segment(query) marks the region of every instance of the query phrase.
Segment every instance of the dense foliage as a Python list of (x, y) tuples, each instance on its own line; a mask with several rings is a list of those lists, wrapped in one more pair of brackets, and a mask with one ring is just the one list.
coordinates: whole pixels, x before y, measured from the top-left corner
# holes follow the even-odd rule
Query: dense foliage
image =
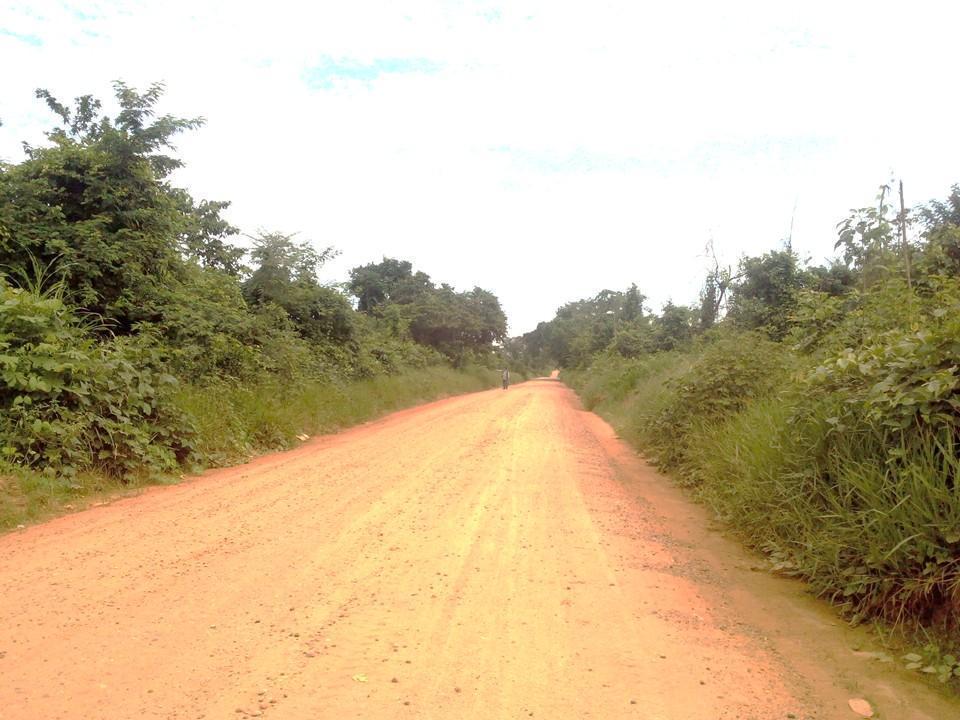
[[(199, 127), (203, 121), (157, 114), (164, 88), (155, 84), (143, 93), (116, 82), (113, 117), (90, 95), (65, 106), (46, 91), (37, 91), (58, 122), (41, 147), (26, 147), (23, 162), (0, 165), (0, 459), (7, 469), (32, 469), (63, 477), (91, 471), (124, 479), (142, 471), (170, 471), (187, 462), (227, 462), (260, 448), (282, 446), (303, 431), (330, 426), (323, 418), (361, 417), (362, 413), (325, 411), (302, 394), (373, 410), (392, 403), (359, 401), (375, 384), (352, 393), (350, 384), (414, 370), (424, 387), (396, 395), (412, 400), (438, 394), (435, 378), (461, 388), (447, 373), (423, 373), (424, 368), (474, 365), (495, 367), (501, 363), (506, 320), (495, 295), (478, 287), (463, 293), (413, 270), (411, 263), (390, 258), (351, 271), (350, 294), (319, 282), (317, 272), (337, 252), (282, 233), (264, 232), (235, 246), (238, 231), (223, 216), (229, 202), (196, 199), (171, 181), (182, 161), (171, 153), (177, 134)], [(221, 435), (231, 434), (234, 441), (222, 441), (211, 428), (204, 397), (231, 402), (217, 406)], [(471, 374), (469, 385), (493, 381), (493, 373)]]
[(147, 339), (96, 342), (60, 297), (11, 287), (0, 280), (0, 408), (0, 440), (6, 460), (24, 466), (54, 467), (72, 475), (78, 467), (95, 467), (109, 474), (123, 474), (146, 465), (168, 471), (185, 458), (190, 448), (190, 424), (169, 401), (169, 393), (177, 380), (163, 370), (158, 352)]
[(742, 260), (735, 271), (716, 268), (706, 277), (698, 308), (667, 305), (659, 316), (626, 308), (625, 293), (605, 291), (594, 298), (563, 306), (555, 318), (524, 338), (524, 353), (547, 355), (561, 363), (586, 404), (607, 414), (624, 434), (743, 532), (747, 541), (769, 554), (778, 571), (803, 577), (856, 618), (880, 617), (956, 631), (960, 608), (960, 262), (960, 188), (954, 187), (948, 199), (895, 217), (886, 204), (890, 189), (883, 187), (878, 206), (854, 211), (838, 227), (838, 259), (828, 266), (807, 267), (788, 246)]

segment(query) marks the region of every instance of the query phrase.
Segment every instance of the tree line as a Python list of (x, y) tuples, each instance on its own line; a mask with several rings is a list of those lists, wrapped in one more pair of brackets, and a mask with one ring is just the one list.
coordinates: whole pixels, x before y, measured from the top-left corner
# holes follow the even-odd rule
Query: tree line
[(285, 387), (308, 381), (341, 383), (435, 365), (496, 365), (507, 321), (496, 295), (479, 287), (461, 292), (414, 269), (409, 261), (390, 258), (350, 270), (350, 280), (340, 287), (320, 283), (317, 270), (338, 253), (333, 247), (318, 247), (291, 234), (267, 231), (246, 239), (224, 216), (229, 202), (198, 199), (172, 182), (172, 173), (184, 163), (172, 150), (177, 135), (201, 127), (203, 118), (182, 118), (159, 113), (164, 86), (155, 83), (143, 93), (119, 81), (114, 87), (117, 114), (105, 114), (101, 101), (87, 94), (66, 105), (43, 89), (36, 93), (56, 122), (40, 146), (24, 145), (24, 160), (0, 165), (0, 450), (7, 465), (68, 472), (91, 467), (120, 476), (142, 466), (173, 468), (191, 454), (191, 422), (171, 399), (186, 384), (197, 387), (227, 382), (251, 386), (270, 377)]

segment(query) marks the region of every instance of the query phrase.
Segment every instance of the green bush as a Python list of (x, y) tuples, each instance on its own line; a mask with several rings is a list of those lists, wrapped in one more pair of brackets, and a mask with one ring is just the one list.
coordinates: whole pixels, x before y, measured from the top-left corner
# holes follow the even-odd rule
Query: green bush
[(902, 444), (891, 459), (885, 434), (864, 426), (837, 431), (833, 419), (840, 405), (835, 398), (814, 394), (803, 382), (794, 388), (791, 399), (767, 398), (752, 403), (728, 421), (703, 427), (691, 437), (687, 475), (695, 480), (700, 497), (738, 529), (751, 544), (773, 556), (778, 570), (808, 579), (818, 593), (847, 608), (857, 618), (881, 616), (896, 621), (910, 619), (933, 624), (956, 616), (960, 594), (960, 498), (952, 483), (960, 467), (954, 445), (945, 445), (929, 434), (915, 437), (909, 450)]
[(659, 464), (666, 468), (680, 468), (686, 463), (690, 436), (702, 425), (720, 422), (743, 409), (751, 399), (768, 395), (782, 383), (788, 374), (789, 356), (782, 346), (757, 333), (724, 332), (720, 334), (699, 353), (687, 371), (668, 382), (669, 397), (660, 409), (646, 420), (642, 430)]
[(94, 468), (106, 474), (121, 476), (146, 466), (160, 470), (170, 470), (189, 453), (190, 426), (168, 401), (177, 380), (160, 369), (160, 352), (145, 339), (96, 343), (57, 293), (15, 288), (0, 280), (0, 450), (8, 462), (70, 475), (86, 468)]
[[(928, 280), (919, 291), (906, 296), (898, 283), (875, 291), (870, 298), (838, 316), (830, 299), (830, 330), (796, 356), (787, 346), (753, 335), (724, 334), (686, 356), (672, 356), (673, 380), (654, 356), (630, 361), (601, 356), (588, 371), (570, 376), (588, 406), (601, 410), (629, 440), (651, 453), (754, 546), (771, 555), (776, 570), (807, 579), (818, 593), (847, 609), (853, 618), (880, 617), (955, 628), (960, 612), (960, 437), (960, 381), (957, 377), (960, 350), (960, 280)], [(895, 311), (886, 310), (893, 298), (899, 303)]]
[[(868, 428), (880, 433), (893, 456), (899, 456), (918, 442), (923, 445), (928, 434), (951, 444), (960, 437), (960, 280), (942, 280), (913, 302), (912, 321), (865, 338), (859, 347), (846, 347), (826, 357), (810, 376), (809, 385), (816, 394), (830, 394), (838, 400), (836, 415), (828, 419), (838, 435), (849, 429)], [(887, 314), (885, 308), (876, 314)]]

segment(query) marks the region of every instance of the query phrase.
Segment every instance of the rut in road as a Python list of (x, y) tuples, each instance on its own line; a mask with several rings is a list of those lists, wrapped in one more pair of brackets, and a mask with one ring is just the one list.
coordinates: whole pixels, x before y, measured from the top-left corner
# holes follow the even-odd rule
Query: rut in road
[[(724, 572), (676, 529), (690, 518), (687, 505), (658, 506), (635, 490), (664, 483), (629, 454), (599, 419), (579, 409), (574, 394), (557, 382), (541, 381), (434, 403), (269, 457), (0, 538), (0, 719), (71, 718), (582, 718), (703, 719), (847, 718), (847, 688), (817, 661), (804, 668), (785, 658), (743, 614), (763, 612), (727, 592)], [(900, 717), (933, 718), (918, 709)]]

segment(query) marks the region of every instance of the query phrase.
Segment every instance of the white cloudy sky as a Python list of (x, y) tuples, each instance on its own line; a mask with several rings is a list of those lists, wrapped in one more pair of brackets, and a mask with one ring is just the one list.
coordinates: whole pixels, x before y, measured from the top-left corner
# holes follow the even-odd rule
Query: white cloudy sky
[(710, 237), (726, 262), (772, 248), (787, 235), (795, 206), (794, 247), (818, 261), (832, 253), (835, 225), (850, 207), (870, 204), (879, 185), (894, 175), (904, 178), (909, 202), (943, 196), (960, 177), (956, 39), (960, 2), (786, 2), (486, 0), (350, 0), (305, 2), (35, 1), (0, 5), (0, 158), (16, 162), (21, 140), (39, 142), (51, 119), (32, 91), (45, 86), (63, 99), (90, 92), (105, 97), (114, 78), (141, 86), (160, 79), (169, 85), (164, 111), (207, 117), (207, 126), (178, 143), (189, 166), (176, 177), (198, 197), (232, 200), (229, 218), (245, 231), (282, 230), (343, 251), (323, 272), (328, 280), (344, 280), (349, 267), (388, 255), (409, 259), (434, 277), (465, 289), (477, 284), (499, 294), (515, 333), (528, 330), (566, 301), (637, 282), (655, 310), (666, 300), (693, 301), (706, 265), (702, 250)]

